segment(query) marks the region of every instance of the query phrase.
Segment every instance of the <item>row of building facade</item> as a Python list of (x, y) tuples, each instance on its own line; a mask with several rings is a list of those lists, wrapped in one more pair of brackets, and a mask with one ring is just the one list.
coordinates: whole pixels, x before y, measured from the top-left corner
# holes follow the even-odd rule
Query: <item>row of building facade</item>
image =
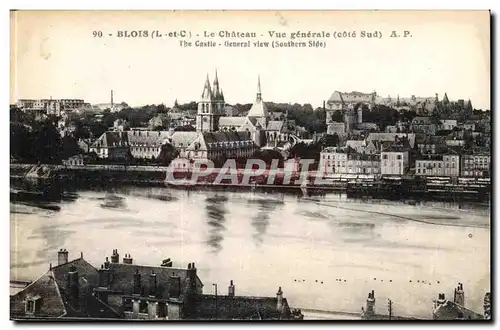
[[(324, 149), (320, 155), (319, 167), (327, 174), (363, 174), (386, 175), (399, 175), (414, 174), (418, 176), (477, 177), (489, 177), (491, 172), (491, 155), (486, 152), (479, 152), (467, 154), (457, 152), (452, 149), (442, 154), (420, 154), (415, 157), (414, 148), (415, 140), (408, 139), (407, 134), (393, 134), (396, 141), (384, 140), (376, 140), (384, 137), (376, 137), (360, 141), (347, 141), (344, 147), (329, 147)], [(397, 140), (400, 135), (401, 140)]]

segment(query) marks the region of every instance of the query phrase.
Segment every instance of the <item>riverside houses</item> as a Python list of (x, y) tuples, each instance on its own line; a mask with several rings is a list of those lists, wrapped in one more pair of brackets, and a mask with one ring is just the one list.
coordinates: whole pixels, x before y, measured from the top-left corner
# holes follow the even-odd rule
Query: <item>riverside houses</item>
[(463, 154), (461, 158), (461, 176), (468, 177), (489, 177), (491, 174), (491, 157), (490, 153), (486, 152), (477, 152), (470, 154)]
[(58, 253), (58, 265), (53, 268), (51, 264), (48, 271), (22, 290), (10, 297), (11, 319), (17, 320), (34, 319), (65, 319), (70, 320), (95, 319), (121, 319), (159, 321), (172, 320), (237, 319), (242, 320), (299, 319), (303, 317), (299, 310), (291, 310), (280, 286), (274, 297), (257, 297), (237, 296), (233, 280), (229, 284), (227, 293), (203, 294), (203, 284), (197, 274), (195, 263), (189, 263), (186, 268), (175, 267), (169, 257), (157, 266), (135, 265), (130, 254), (125, 254), (121, 262), (118, 250), (114, 250), (109, 259), (107, 256), (100, 268), (96, 269), (83, 258), (83, 254), (77, 259), (68, 262), (68, 251), (61, 249)]
[(341, 148), (328, 147), (323, 150), (320, 155), (320, 161), (319, 168), (323, 168), (326, 174), (380, 174), (380, 155), (361, 152), (357, 151), (351, 147)]
[(459, 172), (460, 156), (457, 154), (446, 154), (444, 155), (428, 155), (416, 160), (415, 163), (415, 174), (419, 176), (442, 176), (455, 177), (459, 176), (460, 170)]

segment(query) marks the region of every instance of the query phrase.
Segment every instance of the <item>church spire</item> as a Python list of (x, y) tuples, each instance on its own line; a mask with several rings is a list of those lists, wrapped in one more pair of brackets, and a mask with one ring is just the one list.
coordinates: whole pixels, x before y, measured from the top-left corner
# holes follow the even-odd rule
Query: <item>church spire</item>
[(221, 96), (219, 83), (218, 79), (217, 68), (215, 71), (215, 76), (213, 84), (213, 96), (218, 99)]
[(211, 98), (212, 96), (211, 85), (210, 87), (209, 76), (207, 72), (206, 80), (204, 86), (203, 92), (202, 94), (202, 98)]
[(260, 79), (260, 75), (258, 75), (258, 80), (257, 95), (257, 101), (261, 101), (262, 100), (261, 89)]

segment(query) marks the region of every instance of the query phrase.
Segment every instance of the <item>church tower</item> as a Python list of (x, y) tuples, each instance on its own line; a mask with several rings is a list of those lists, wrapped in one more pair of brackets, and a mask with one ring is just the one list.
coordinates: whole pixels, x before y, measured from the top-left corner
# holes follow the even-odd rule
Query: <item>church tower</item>
[(255, 117), (265, 131), (269, 119), (269, 115), (266, 104), (263, 102), (262, 97), (260, 80), (260, 76), (259, 75), (258, 80), (256, 99), (248, 113), (247, 117)]
[(210, 85), (209, 76), (207, 75), (202, 94), (201, 99), (198, 104), (198, 110), (196, 118), (196, 132), (213, 132), (218, 130), (219, 123), (219, 119), (222, 114), (224, 103), (224, 99), (219, 84), (217, 73), (214, 80), (213, 87)]

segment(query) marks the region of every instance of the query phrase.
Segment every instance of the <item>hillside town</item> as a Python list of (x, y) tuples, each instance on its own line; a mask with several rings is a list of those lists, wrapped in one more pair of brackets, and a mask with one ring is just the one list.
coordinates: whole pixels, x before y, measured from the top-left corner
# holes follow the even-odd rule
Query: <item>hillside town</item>
[[(105, 185), (114, 181), (131, 183), (154, 179), (165, 185), (165, 170), (189, 173), (197, 161), (210, 161), (219, 168), (228, 160), (236, 160), (239, 165), (250, 159), (260, 159), (268, 166), (277, 159), (280, 167), (291, 160), (298, 172), (300, 159), (312, 159), (311, 173), (321, 173), (328, 179), (324, 186), (301, 185), (305, 198), (314, 189), (322, 191), (341, 190), (355, 196), (404, 199), (415, 198), (489, 201), (491, 190), (491, 114), (489, 109), (475, 109), (471, 100), (451, 100), (446, 93), (429, 97), (382, 97), (375, 93), (346, 92), (334, 91), (316, 110), (309, 104), (274, 103), (265, 101), (265, 85), (257, 74), (255, 86), (247, 92), (255, 97), (252, 104), (226, 104), (221, 82), (216, 71), (212, 81), (208, 74), (190, 103), (180, 104), (175, 99), (171, 107), (162, 104), (133, 107), (123, 101), (115, 102), (115, 91), (110, 91), (109, 103), (91, 104), (81, 99), (21, 99), (10, 107), (11, 149), (11, 179), (22, 168), (22, 178), (43, 179), (47, 168), (58, 172), (60, 177), (85, 178)], [(19, 284), (19, 290), (11, 296), (11, 318), (19, 320), (57, 318), (68, 320), (93, 319), (172, 320), (304, 320), (303, 311), (285, 298), (281, 287), (267, 297), (237, 296), (233, 280), (228, 284), (227, 293), (218, 293), (214, 283), (215, 294), (209, 294), (198, 276), (195, 264), (190, 262), (186, 268), (175, 266), (169, 258), (155, 266), (135, 264), (131, 254), (125, 254), (122, 261), (117, 249), (97, 267), (85, 260), (82, 253), (79, 258), (69, 260), (67, 250), (60, 249), (57, 265), (50, 264), (47, 271), (35, 280)], [(440, 292), (434, 302), (430, 318), (438, 320), (473, 320), (490, 318), (490, 292), (485, 296), (484, 310), (471, 310), (465, 303), (463, 284), (459, 283), (451, 300)], [(356, 319), (373, 320), (410, 320), (414, 318), (393, 315), (392, 307), (375, 310), (375, 292), (371, 291)], [(21, 198), (23, 191), (11, 191), (11, 197)], [(286, 188), (284, 184), (275, 184), (277, 189)], [(252, 184), (267, 186), (258, 180)], [(211, 208), (209, 217), (215, 216)]]
[(11, 107), (11, 163), (84, 165), (91, 164), (153, 164), (178, 168), (197, 160), (209, 160), (221, 165), (224, 160), (258, 158), (266, 160), (279, 158), (283, 160), (309, 158), (315, 161), (313, 168), (323, 171), (330, 177), (377, 177), (398, 176), (464, 178), (489, 178), (491, 171), (491, 118), (489, 109), (474, 109), (471, 99), (450, 100), (445, 92), (441, 98), (437, 92), (434, 97), (382, 97), (375, 93), (346, 92), (334, 91), (321, 107), (314, 109), (309, 105), (266, 103), (260, 78), (256, 79), (254, 104), (227, 104), (219, 78), (216, 71), (213, 81), (207, 76), (200, 93), (191, 103), (180, 105), (175, 101), (171, 109), (163, 104), (131, 108), (126, 102), (117, 103), (111, 90), (109, 103), (91, 105), (83, 100), (66, 99), (20, 100)]

